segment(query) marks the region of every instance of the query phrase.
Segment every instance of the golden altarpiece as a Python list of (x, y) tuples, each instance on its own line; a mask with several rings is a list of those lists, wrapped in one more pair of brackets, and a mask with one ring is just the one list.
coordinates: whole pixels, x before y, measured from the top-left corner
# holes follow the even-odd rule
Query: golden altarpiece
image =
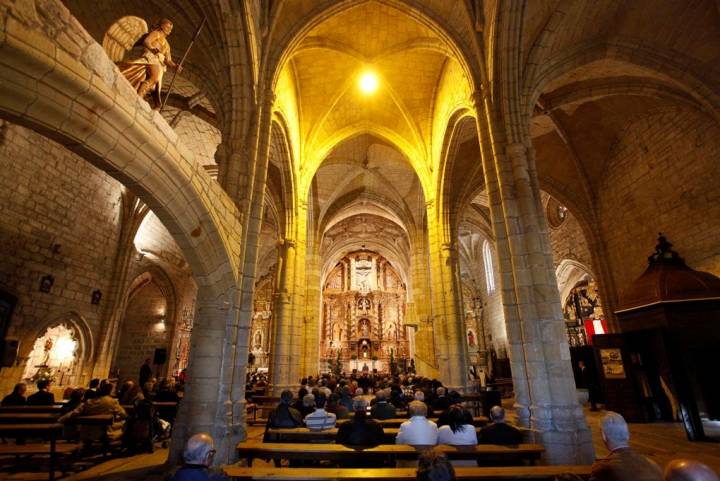
[(320, 336), (320, 349), (321, 369), (339, 361), (343, 371), (350, 372), (355, 368), (360, 372), (389, 371), (393, 360), (400, 365), (410, 358), (408, 336), (404, 322), (406, 307), (406, 286), (389, 261), (379, 254), (368, 251), (360, 251), (349, 254), (340, 260), (330, 272), (323, 286), (322, 299), (322, 316)]

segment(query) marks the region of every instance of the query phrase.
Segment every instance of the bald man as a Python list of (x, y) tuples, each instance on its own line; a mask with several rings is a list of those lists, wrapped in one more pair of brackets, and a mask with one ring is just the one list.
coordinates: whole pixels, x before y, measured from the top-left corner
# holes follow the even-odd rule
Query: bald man
[(623, 417), (617, 413), (610, 411), (602, 418), (600, 423), (603, 442), (610, 452), (606, 458), (597, 460), (592, 466), (590, 481), (662, 481), (662, 469), (652, 460), (633, 451), (629, 445), (629, 429)]
[(683, 459), (677, 459), (670, 462), (666, 467), (664, 473), (664, 481), (720, 481), (720, 477), (708, 466), (695, 460)]
[(192, 436), (187, 442), (183, 453), (184, 465), (167, 481), (226, 481), (227, 479), (223, 474), (211, 474), (208, 468), (212, 465), (215, 453), (213, 437), (206, 433), (200, 433)]

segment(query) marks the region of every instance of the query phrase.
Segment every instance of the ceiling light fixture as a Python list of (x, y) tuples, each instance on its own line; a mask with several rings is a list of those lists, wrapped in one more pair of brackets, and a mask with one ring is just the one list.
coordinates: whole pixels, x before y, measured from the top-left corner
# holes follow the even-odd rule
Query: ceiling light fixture
[(377, 90), (379, 83), (377, 75), (371, 71), (365, 71), (360, 77), (359, 82), (359, 86), (361, 90), (366, 94), (372, 94)]

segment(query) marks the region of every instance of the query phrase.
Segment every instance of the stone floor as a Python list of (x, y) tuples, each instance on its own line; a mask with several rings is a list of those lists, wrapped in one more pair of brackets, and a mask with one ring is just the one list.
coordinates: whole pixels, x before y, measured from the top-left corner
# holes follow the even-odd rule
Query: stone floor
[[(664, 467), (670, 459), (681, 457), (693, 458), (704, 462), (720, 473), (720, 443), (710, 443), (706, 442), (694, 443), (687, 441), (681, 425), (677, 423), (655, 423), (651, 424), (631, 424), (631, 446), (639, 452), (648, 456)], [(167, 449), (158, 449), (152, 454), (146, 454), (123, 458), (113, 458), (95, 465), (83, 471), (61, 478), (64, 481), (96, 480), (101, 481), (133, 481), (137, 480), (160, 481), (164, 479), (163, 465), (167, 458)], [(586, 410), (586, 415), (591, 428), (597, 457), (607, 456), (607, 449), (603, 446), (599, 432), (599, 422), (603, 412), (591, 412)], [(4, 469), (0, 474), (0, 480), (15, 481), (24, 481), (47, 480), (47, 474), (42, 472), (26, 473), (7, 473), (8, 460), (0, 460)], [(249, 439), (256, 440), (262, 439), (263, 427), (255, 426), (249, 428)], [(258, 466), (263, 462), (257, 460)]]

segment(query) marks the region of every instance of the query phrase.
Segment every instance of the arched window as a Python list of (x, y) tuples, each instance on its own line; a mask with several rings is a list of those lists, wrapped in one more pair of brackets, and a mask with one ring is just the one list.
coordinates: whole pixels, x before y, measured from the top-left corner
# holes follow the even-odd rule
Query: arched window
[(495, 284), (493, 262), (492, 258), (492, 254), (489, 242), (486, 239), (483, 244), (483, 258), (484, 262), (485, 272), (486, 285), (488, 294), (492, 294), (495, 290)]

